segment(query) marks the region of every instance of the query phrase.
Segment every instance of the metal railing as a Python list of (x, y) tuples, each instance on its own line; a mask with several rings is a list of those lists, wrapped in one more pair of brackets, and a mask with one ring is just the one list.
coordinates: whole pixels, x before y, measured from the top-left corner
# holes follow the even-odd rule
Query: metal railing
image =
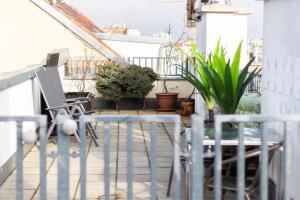
[[(16, 163), (16, 200), (24, 200), (23, 173), (23, 164), (24, 148), (25, 144), (33, 143), (38, 135), (41, 144), (40, 147), (40, 200), (47, 200), (46, 193), (46, 146), (47, 142), (46, 135), (47, 124), (47, 120), (46, 116), (22, 116), (24, 117), (18, 116), (0, 116), (0, 122), (15, 122), (15, 125), (10, 124), (11, 127), (14, 127), (10, 130), (16, 129), (17, 140)], [(35, 124), (36, 131), (32, 132), (24, 133), (23, 132), (24, 121), (25, 123), (31, 122)]]
[[(173, 123), (174, 139), (174, 199), (181, 199), (180, 170), (180, 159), (182, 154), (187, 155), (187, 161), (190, 167), (191, 177), (188, 188), (190, 193), (189, 198), (195, 200), (204, 199), (205, 188), (204, 158), (206, 154), (203, 154), (205, 145), (204, 122), (200, 116), (192, 116), (191, 150), (187, 153), (181, 151), (180, 144), (180, 117), (177, 115), (97, 115), (93, 116), (86, 116), (80, 117), (79, 123), (80, 137), (80, 141), (86, 141), (86, 124), (90, 122), (103, 122), (104, 138), (104, 199), (110, 200), (110, 154), (111, 150), (110, 143), (110, 123), (127, 123), (127, 199), (133, 199), (133, 129), (135, 121), (139, 123), (144, 122), (150, 123), (151, 163), (151, 199), (157, 199), (157, 124), (163, 122)], [(291, 156), (292, 142), (292, 132), (289, 126), (300, 123), (300, 115), (263, 116), (265, 115), (219, 115), (215, 117), (214, 162), (214, 199), (218, 200), (222, 199), (222, 124), (231, 122), (238, 124), (237, 145), (237, 177), (236, 181), (237, 189), (237, 199), (242, 200), (245, 195), (245, 160), (246, 156), (245, 151), (245, 139), (244, 130), (246, 122), (257, 122), (261, 123), (263, 128), (260, 136), (260, 161), (259, 166), (261, 171), (259, 182), (260, 194), (260, 199), (264, 200), (268, 200), (268, 181), (269, 171), (268, 166), (270, 157), (269, 153), (270, 137), (275, 130), (271, 129), (274, 122), (283, 124), (279, 127), (282, 132), (282, 140), (276, 143), (282, 145), (281, 153), (283, 153), (283, 166), (284, 173), (283, 181), (284, 185), (277, 198), (286, 200), (290, 199), (290, 182), (292, 162)], [(65, 133), (65, 130), (70, 130), (65, 124), (64, 118), (58, 125), (57, 143), (58, 147), (57, 152), (46, 153), (47, 140), (46, 139), (46, 117), (42, 116), (29, 117), (7, 116), (0, 116), (0, 122), (16, 122), (17, 138), (16, 169), (17, 173), (16, 184), (16, 196), (18, 200), (22, 200), (24, 196), (23, 185), (23, 152), (24, 144), (28, 142), (32, 142), (32, 136), (28, 137), (22, 132), (23, 122), (35, 122), (39, 138), (40, 162), (40, 199), (47, 200), (46, 185), (46, 162), (47, 156), (58, 158), (58, 199), (69, 199), (69, 157), (80, 157), (80, 199), (85, 200), (87, 195), (86, 175), (87, 147), (85, 142), (80, 142), (80, 152), (69, 152), (69, 145), (70, 133)]]
[[(104, 122), (104, 180), (104, 200), (110, 200), (110, 123), (115, 122), (123, 122), (127, 123), (127, 188), (127, 199), (131, 200), (134, 198), (133, 193), (133, 122), (146, 122), (150, 123), (151, 131), (150, 135), (151, 149), (151, 200), (157, 200), (157, 130), (156, 132), (157, 123), (162, 122), (169, 122), (173, 123), (174, 129), (174, 166), (175, 184), (174, 188), (175, 194), (174, 199), (179, 200), (180, 199), (180, 157), (181, 153), (180, 146), (180, 117), (177, 115), (140, 115), (133, 115), (129, 116), (125, 115), (102, 115), (98, 116), (85, 116), (80, 118), (80, 137), (83, 142), (86, 138), (86, 123), (91, 122)], [(86, 143), (82, 142), (80, 148), (80, 178), (81, 182), (80, 187), (80, 199), (85, 200), (86, 198)]]
[(188, 63), (186, 59), (184, 59), (176, 57), (169, 58), (163, 57), (133, 57), (127, 59), (128, 63), (137, 65), (143, 67), (148, 67), (150, 68), (157, 73), (164, 77), (171, 78), (180, 78), (181, 80), (182, 71), (177, 66), (181, 66), (191, 70), (192, 68)]
[[(271, 116), (255, 115), (219, 115), (215, 117), (215, 144), (214, 175), (214, 200), (222, 200), (222, 146), (222, 124), (227, 123), (238, 123), (237, 154), (237, 180), (236, 184), (237, 188), (237, 199), (242, 200), (245, 196), (245, 146), (244, 142), (246, 137), (244, 134), (245, 123), (250, 122), (261, 122), (263, 129), (260, 135), (260, 147), (261, 151), (260, 158), (260, 167), (261, 169), (259, 182), (260, 194), (260, 199), (265, 200), (269, 199), (268, 196), (268, 178), (269, 174), (268, 165), (269, 156), (268, 147), (269, 143), (268, 142), (269, 136), (276, 131), (267, 126), (274, 122), (282, 123), (283, 136), (282, 143), (282, 149), (284, 156), (284, 179), (284, 186), (282, 191), (276, 199), (282, 199), (286, 200), (290, 199), (290, 190), (289, 186), (291, 175), (291, 147), (292, 149), (291, 143), (292, 131), (288, 132), (288, 123), (300, 123), (300, 116), (292, 115)], [(192, 180), (191, 181), (191, 199), (195, 200), (204, 199), (204, 165), (202, 152), (203, 152), (204, 131), (203, 120), (198, 116), (193, 116), (192, 123), (192, 133), (191, 164), (192, 168), (191, 173)]]
[(245, 91), (245, 93), (256, 93), (261, 94), (262, 78), (262, 74), (258, 74), (250, 83), (247, 87)]
[[(124, 59), (124, 63), (130, 64), (134, 64), (143, 67), (149, 67), (155, 72), (159, 74), (168, 78), (176, 78), (181, 79), (182, 71), (178, 69), (178, 65), (186, 67), (191, 69), (186, 60), (182, 60), (181, 58), (173, 57), (175, 58), (157, 57), (132, 57), (130, 58)], [(98, 71), (97, 67), (103, 61), (99, 59), (94, 59), (87, 61), (80, 57), (78, 58), (70, 59), (68, 64), (65, 68), (65, 77), (71, 78), (82, 79), (83, 77), (86, 79), (95, 79)]]

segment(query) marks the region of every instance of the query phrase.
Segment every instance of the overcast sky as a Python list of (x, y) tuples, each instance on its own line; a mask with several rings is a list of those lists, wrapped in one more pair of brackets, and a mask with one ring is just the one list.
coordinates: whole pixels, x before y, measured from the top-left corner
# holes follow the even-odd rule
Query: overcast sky
[[(150, 35), (154, 33), (166, 32), (169, 24), (171, 24), (173, 33), (175, 37), (181, 34), (184, 27), (185, 11), (186, 4), (183, 2), (168, 3), (156, 2), (151, 2), (151, 0), (69, 0), (69, 2), (99, 25), (107, 25), (116, 24), (120, 25), (125, 24), (129, 27), (139, 28), (144, 35)], [(262, 38), (263, 1), (247, 0), (231, 0), (232, 4), (241, 5), (248, 8), (255, 13), (249, 17), (249, 21), (248, 28), (249, 26), (248, 34), (249, 38)]]

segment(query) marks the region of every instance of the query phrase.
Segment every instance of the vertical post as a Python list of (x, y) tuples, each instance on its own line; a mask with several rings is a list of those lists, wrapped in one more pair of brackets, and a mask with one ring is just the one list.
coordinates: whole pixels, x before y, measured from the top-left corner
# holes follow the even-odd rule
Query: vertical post
[(16, 122), (17, 128), (17, 145), (16, 164), (16, 171), (17, 169), (16, 176), (16, 196), (17, 200), (23, 200), (24, 197), (23, 192), (23, 155), (24, 155), (22, 134), (23, 130), (22, 131), (23, 127), (22, 121), (18, 121)]
[(58, 162), (58, 199), (61, 200), (69, 199), (69, 136), (63, 132), (62, 127), (62, 121), (58, 121), (57, 132), (58, 154), (57, 158)]
[(145, 63), (144, 67), (148, 67), (147, 64), (147, 59), (149, 58), (145, 57)]
[(286, 200), (290, 200), (289, 194), (290, 194), (289, 176), (290, 178), (291, 176), (291, 164), (292, 166), (291, 156), (292, 152), (291, 151), (291, 138), (289, 134), (288, 132), (287, 134), (287, 122), (284, 122), (284, 171), (284, 198), (282, 199)]
[(127, 194), (127, 198), (128, 200), (132, 200), (133, 198), (133, 149), (132, 145), (133, 143), (132, 139), (133, 129), (133, 124), (132, 122), (128, 122), (127, 125), (127, 148), (128, 152), (127, 159), (127, 171), (128, 175), (127, 184), (128, 189)]
[(151, 198), (152, 200), (156, 200), (156, 192), (157, 188), (156, 184), (157, 180), (157, 151), (156, 142), (157, 138), (156, 136), (157, 132), (156, 127), (156, 123), (152, 122), (151, 125)]
[(175, 194), (175, 198), (176, 200), (180, 200), (181, 199), (180, 190), (180, 152), (180, 131), (179, 133), (180, 127), (180, 121), (179, 116), (175, 122), (174, 137), (174, 176), (175, 184), (174, 188)]
[(215, 123), (215, 163), (214, 171), (215, 177), (215, 183), (214, 181), (215, 189), (215, 200), (220, 200), (222, 196), (221, 193), (221, 188), (222, 182), (221, 178), (222, 166), (221, 159), (222, 161), (222, 149), (221, 144), (222, 126), (222, 122), (219, 121), (217, 117), (216, 116)]
[(266, 125), (266, 123), (264, 123), (263, 126), (263, 131), (261, 137), (262, 142), (261, 145), (262, 154), (261, 157), (261, 171), (260, 178), (261, 180), (260, 185), (260, 189), (261, 199), (263, 200), (268, 199), (268, 142), (268, 129)]
[(85, 118), (81, 116), (79, 121), (80, 131), (80, 169), (80, 198), (81, 200), (85, 200), (86, 198), (86, 141), (86, 124), (84, 119)]
[(108, 122), (104, 122), (104, 173), (105, 191), (105, 200), (109, 200), (110, 198), (110, 129), (109, 131), (110, 126)]
[(40, 118), (39, 124), (39, 128), (40, 146), (40, 200), (45, 200), (47, 199), (46, 190), (46, 174), (47, 158), (46, 154), (47, 142), (46, 130), (47, 122), (47, 118), (44, 116)]
[(238, 192), (237, 196), (238, 195), (237, 199), (239, 200), (243, 200), (244, 199), (245, 181), (245, 156), (244, 136), (244, 123), (240, 123), (239, 125), (238, 132), (238, 178), (237, 180)]
[(204, 169), (203, 164), (203, 136), (204, 132), (203, 123), (203, 119), (199, 116), (193, 115), (192, 118), (192, 152), (191, 157), (193, 165), (192, 170), (191, 178), (192, 178), (192, 185), (191, 191), (192, 189), (191, 199), (194, 200), (202, 200), (203, 198), (203, 173)]
[(149, 58), (151, 59), (151, 69), (154, 70), (153, 63), (153, 58)]

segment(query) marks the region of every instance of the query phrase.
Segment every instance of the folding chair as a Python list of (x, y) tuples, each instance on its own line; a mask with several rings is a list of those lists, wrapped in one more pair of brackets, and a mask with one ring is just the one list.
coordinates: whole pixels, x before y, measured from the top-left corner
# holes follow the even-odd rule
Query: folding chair
[[(251, 195), (255, 194), (257, 191), (259, 187), (260, 181), (259, 183), (260, 173), (260, 163), (259, 165), (254, 176), (252, 177), (245, 177), (245, 185), (244, 196), (246, 200), (252, 200)], [(229, 175), (224, 175), (226, 176), (222, 176), (222, 188), (221, 186), (223, 193), (224, 196), (226, 191), (236, 192), (238, 191), (237, 180), (237, 176), (233, 177)], [(210, 189), (214, 189), (214, 179), (213, 172), (214, 164), (213, 164), (208, 168), (204, 187), (205, 185), (205, 192), (206, 192)], [(248, 159), (255, 157), (259, 157), (261, 155), (261, 151), (260, 147), (255, 149), (251, 150), (245, 152), (245, 160)], [(268, 147), (269, 154), (269, 158), (268, 162), (270, 163), (275, 152), (277, 150), (281, 147), (281, 144), (275, 144), (273, 145)], [(230, 164), (235, 162), (236, 163), (238, 159), (236, 155), (234, 157), (227, 159), (226, 159), (222, 161), (222, 165)]]
[[(45, 68), (35, 73), (36, 77), (47, 106), (47, 110), (48, 110), (52, 119), (52, 122), (48, 130), (47, 134), (47, 138), (49, 137), (54, 128), (57, 123), (58, 118), (57, 111), (60, 109), (65, 109), (68, 114), (69, 118), (73, 119), (77, 119), (79, 115), (91, 114), (93, 112), (87, 111), (86, 112), (82, 104), (88, 98), (82, 98), (66, 99), (64, 93), (58, 71), (57, 67), (52, 67), (50, 68)], [(87, 123), (87, 127), (88, 133), (92, 138), (96, 145), (98, 147), (97, 137), (90, 123)], [(79, 134), (78, 132), (74, 133), (76, 139), (80, 144)]]

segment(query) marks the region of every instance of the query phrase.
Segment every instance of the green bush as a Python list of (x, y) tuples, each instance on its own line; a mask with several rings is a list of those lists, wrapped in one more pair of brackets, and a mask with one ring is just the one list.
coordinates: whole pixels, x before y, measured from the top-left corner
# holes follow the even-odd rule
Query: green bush
[(119, 82), (119, 77), (122, 69), (120, 64), (111, 61), (107, 61), (102, 63), (98, 66), (97, 80), (96, 84), (96, 88), (100, 94), (104, 95), (103, 96), (106, 100), (117, 101), (119, 100), (122, 94), (122, 88)]
[(243, 95), (240, 100), (236, 113), (243, 114), (259, 114), (261, 110), (261, 96), (258, 94), (254, 93), (250, 93), (250, 94)]
[(122, 95), (124, 95), (143, 98), (153, 89), (154, 85), (153, 86), (154, 81), (160, 77), (151, 69), (146, 67), (143, 68), (139, 66), (135, 65), (131, 65), (127, 67), (122, 68), (119, 64), (109, 61), (100, 65), (98, 68), (97, 81), (96, 85), (98, 92), (102, 94), (105, 99), (115, 101), (119, 101)]
[(141, 67), (136, 65), (129, 65), (131, 66), (122, 69), (122, 73), (120, 74), (119, 81), (121, 84), (126, 95), (134, 97), (139, 97), (143, 98), (144, 97), (152, 90), (154, 86), (153, 84), (156, 79), (158, 79), (158, 75), (151, 69), (146, 67), (144, 68)]

